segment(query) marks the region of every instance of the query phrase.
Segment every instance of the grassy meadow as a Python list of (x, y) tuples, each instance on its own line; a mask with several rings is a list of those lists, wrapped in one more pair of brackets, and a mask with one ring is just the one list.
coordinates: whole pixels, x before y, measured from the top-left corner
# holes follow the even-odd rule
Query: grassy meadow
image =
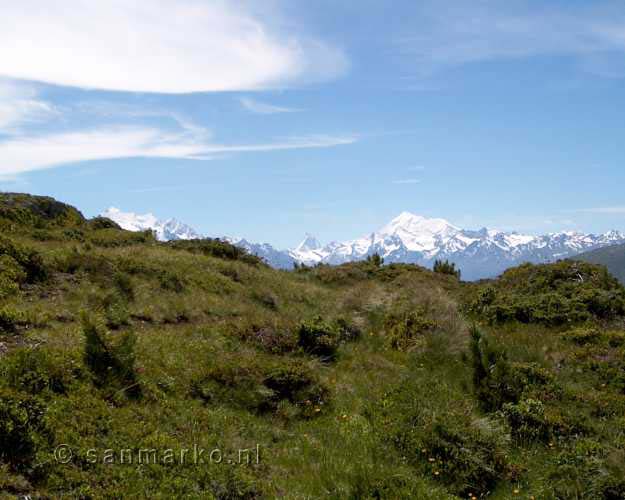
[(300, 267), (292, 271), (275, 270), (237, 248), (217, 240), (158, 243), (151, 233), (128, 233), (106, 218), (86, 219), (75, 209), (49, 198), (1, 194), (0, 207), (0, 496), (42, 498), (206, 498), (229, 499), (280, 498), (427, 499), (480, 498), (503, 499), (625, 499), (625, 289), (601, 266), (573, 261), (511, 269), (495, 280), (466, 284), (443, 265), (435, 272), (413, 265), (384, 265), (377, 259), (338, 266)]

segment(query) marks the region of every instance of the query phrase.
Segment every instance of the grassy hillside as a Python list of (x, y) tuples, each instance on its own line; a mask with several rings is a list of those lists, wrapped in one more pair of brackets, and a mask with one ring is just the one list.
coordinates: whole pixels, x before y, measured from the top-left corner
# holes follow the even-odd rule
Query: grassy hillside
[(156, 242), (150, 233), (127, 233), (107, 219), (85, 220), (77, 210), (50, 199), (23, 195), (0, 195), (0, 492), (36, 497), (263, 498), (623, 498), (625, 491), (625, 291), (602, 267), (574, 262), (517, 268), (494, 282), (463, 284), (455, 276), (410, 265), (381, 266), (375, 261), (278, 271), (224, 242), (209, 240), (165, 244)]
[(613, 245), (582, 254), (578, 256), (579, 259), (585, 261), (606, 266), (610, 272), (623, 283), (625, 284), (625, 244)]

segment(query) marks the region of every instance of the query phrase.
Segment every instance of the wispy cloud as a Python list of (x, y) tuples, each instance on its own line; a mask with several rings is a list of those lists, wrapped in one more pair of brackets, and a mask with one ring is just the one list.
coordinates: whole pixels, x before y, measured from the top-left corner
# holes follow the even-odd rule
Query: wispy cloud
[(392, 183), (395, 184), (403, 185), (410, 184), (416, 184), (420, 183), (420, 180), (416, 179), (401, 179), (397, 180), (393, 180)]
[(552, 3), (538, 4), (523, 0), (512, 2), (451, 0), (444, 2), (436, 0), (426, 0), (417, 7), (418, 31), (406, 30), (395, 39), (395, 49), (414, 66), (416, 61), (418, 73), (424, 77), (444, 68), (476, 62), (558, 55), (573, 57), (579, 61), (582, 69), (600, 74), (599, 67), (606, 68), (605, 64), (599, 65), (592, 62), (595, 58), (611, 56), (611, 60), (620, 60), (625, 52), (625, 13), (620, 2), (605, 2), (601, 5), (585, 2), (563, 8)]
[(288, 113), (299, 112), (303, 111), (302, 109), (294, 108), (283, 107), (263, 102), (247, 97), (243, 97), (239, 99), (240, 104), (247, 110), (253, 113), (260, 114), (271, 114)]
[(337, 77), (346, 71), (348, 62), (342, 50), (295, 30), (285, 31), (286, 22), (279, 26), (275, 20), (282, 17), (278, 2), (267, 3), (262, 11), (243, 1), (157, 0), (131, 3), (119, 0), (92, 2), (72, 2), (71, 7), (51, 8), (46, 0), (23, 0), (19, 2), (3, 2), (0, 24), (0, 74), (13, 78), (82, 88), (145, 92), (178, 93), (209, 91), (257, 90)]
[(16, 134), (23, 125), (44, 121), (58, 114), (58, 112), (53, 105), (40, 99), (37, 91), (33, 86), (25, 84), (19, 84), (13, 81), (0, 79), (0, 134)]
[(208, 160), (224, 153), (267, 152), (285, 150), (316, 148), (324, 148), (350, 144), (357, 141), (357, 136), (306, 136), (286, 138), (271, 142), (244, 144), (220, 144), (212, 141), (203, 134), (199, 135), (183, 131), (172, 132), (150, 127), (119, 126), (100, 128), (88, 131), (60, 133), (29, 137), (13, 137), (0, 142), (0, 178), (9, 179), (30, 171), (52, 168), (63, 165), (86, 161), (135, 157), (158, 158), (176, 158), (194, 160)]

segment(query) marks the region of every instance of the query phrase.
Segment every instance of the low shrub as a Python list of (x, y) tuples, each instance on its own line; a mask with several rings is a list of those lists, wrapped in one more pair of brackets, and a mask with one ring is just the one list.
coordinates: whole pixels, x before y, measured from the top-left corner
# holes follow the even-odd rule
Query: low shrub
[(240, 334), (241, 338), (254, 344), (266, 352), (273, 354), (282, 354), (295, 351), (298, 346), (298, 340), (296, 335), (291, 332), (289, 328), (271, 325), (259, 326), (253, 325)]
[[(25, 273), (25, 282), (32, 283), (46, 280), (49, 275), (49, 270), (45, 264), (41, 255), (33, 249), (20, 245), (5, 237), (0, 236), (0, 256), (8, 256), (13, 260), (3, 260), (4, 264), (9, 264), (13, 271), (19, 274)], [(15, 262), (20, 267), (16, 270)]]
[(59, 394), (65, 394), (74, 382), (83, 376), (82, 367), (66, 353), (47, 351), (40, 349), (32, 349), (22, 348), (14, 351), (1, 360), (0, 369), (0, 375), (6, 384), (16, 390), (34, 395), (47, 391)]
[(338, 330), (339, 334), (339, 342), (349, 342), (357, 340), (362, 337), (362, 332), (360, 328), (352, 321), (344, 317), (340, 317), (334, 320), (334, 327)]
[(94, 245), (99, 247), (108, 248), (122, 247), (143, 244), (157, 243), (154, 233), (150, 230), (134, 232), (132, 231), (125, 231), (114, 228), (107, 228), (94, 231), (89, 235), (89, 242)]
[(0, 461), (9, 464), (19, 471), (30, 473), (36, 462), (37, 455), (40, 450), (48, 451), (52, 440), (52, 433), (49, 427), (46, 418), (47, 407), (39, 398), (0, 387)]
[(416, 306), (413, 310), (406, 312), (392, 312), (387, 315), (384, 320), (384, 328), (388, 345), (393, 349), (401, 351), (408, 351), (415, 347), (417, 347), (424, 334), (432, 331), (437, 326), (436, 322), (427, 317), (424, 308)]
[(95, 320), (83, 314), (82, 325), (85, 341), (84, 362), (92, 373), (94, 383), (97, 387), (109, 390), (118, 389), (128, 395), (135, 397), (140, 395), (140, 388), (135, 368), (135, 353), (136, 335), (132, 332), (125, 332), (115, 338), (111, 333), (107, 331)]
[(336, 357), (340, 339), (340, 332), (335, 326), (323, 320), (322, 316), (318, 316), (309, 321), (301, 322), (297, 330), (298, 336), (298, 344), (306, 353), (318, 356), (323, 359), (331, 360)]
[(3, 254), (5, 255), (0, 255), (0, 299), (8, 297), (15, 294), (19, 291), (20, 284), (26, 281), (27, 275), (25, 271), (15, 259), (9, 255)]
[(252, 265), (257, 266), (263, 263), (262, 259), (256, 256), (251, 254), (245, 249), (219, 239), (215, 239), (205, 238), (206, 239), (182, 240), (171, 241), (166, 244), (171, 248), (215, 257), (228, 260), (237, 260)]
[(0, 309), (0, 334), (13, 334), (17, 333), (19, 327), (28, 324), (28, 320), (26, 314), (18, 310), (11, 306), (5, 306)]
[(486, 411), (494, 411), (499, 410), (507, 403), (517, 403), (528, 388), (539, 386), (544, 386), (553, 382), (553, 377), (550, 372), (534, 363), (528, 363), (510, 362), (505, 351), (495, 345), (474, 326), (471, 330), (471, 342), (473, 383), (475, 395), (482, 409)]
[(158, 273), (157, 278), (161, 289), (174, 292), (179, 293), (183, 292), (185, 288), (185, 284), (183, 279), (176, 274), (170, 271), (163, 270)]
[(115, 288), (122, 297), (128, 301), (133, 301), (135, 296), (133, 284), (132, 279), (129, 275), (121, 271), (117, 271), (113, 277), (113, 283)]
[(292, 406), (291, 416), (309, 418), (318, 415), (329, 402), (329, 391), (319, 380), (318, 376), (307, 366), (292, 360), (284, 359), (275, 364), (262, 365), (251, 359), (234, 359), (226, 357), (218, 364), (207, 370), (192, 382), (191, 393), (194, 397), (198, 397), (208, 404), (223, 404), (240, 408), (259, 413), (274, 413), (286, 403)]
[(603, 266), (567, 260), (551, 264), (536, 265), (528, 264), (507, 270), (499, 279), (491, 284), (480, 286), (467, 305), (468, 312), (493, 324), (517, 321), (523, 323), (541, 324), (551, 326), (574, 324), (596, 319), (609, 320), (625, 315), (625, 290), (615, 278), (611, 276)]
[(433, 271), (436, 273), (444, 274), (453, 276), (460, 280), (461, 276), (461, 273), (460, 269), (456, 268), (456, 264), (447, 260), (443, 261), (438, 259), (436, 259), (433, 266)]
[(505, 476), (508, 468), (507, 459), (509, 436), (494, 420), (477, 416), (471, 403), (458, 390), (442, 380), (432, 377), (426, 384), (413, 377), (407, 377), (396, 390), (386, 394), (381, 402), (380, 419), (380, 433), (395, 446), (401, 455), (423, 475), (441, 482), (453, 493), (464, 498), (469, 494), (479, 496), (493, 490), (497, 482)]

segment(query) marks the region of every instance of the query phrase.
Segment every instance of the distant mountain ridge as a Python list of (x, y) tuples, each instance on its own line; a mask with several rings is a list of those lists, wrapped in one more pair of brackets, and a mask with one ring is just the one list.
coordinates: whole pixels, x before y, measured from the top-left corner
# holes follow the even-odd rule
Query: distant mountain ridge
[(600, 248), (580, 254), (577, 258), (584, 261), (596, 264), (601, 264), (606, 266), (612, 275), (614, 275), (621, 283), (625, 285), (625, 244), (619, 244)]
[(172, 218), (164, 221), (159, 220), (151, 213), (141, 215), (130, 212), (123, 212), (119, 209), (115, 207), (111, 207), (99, 215), (111, 219), (124, 229), (132, 231), (138, 231), (151, 230), (155, 231), (157, 239), (161, 241), (196, 239), (203, 237), (189, 226)]
[[(571, 231), (535, 236), (483, 228), (477, 231), (462, 229), (441, 218), (428, 218), (407, 212), (403, 212), (379, 230), (357, 239), (321, 245), (315, 237), (309, 234), (294, 250), (280, 250), (266, 243), (260, 244), (250, 242), (244, 239), (224, 237), (229, 241), (266, 260), (270, 265), (280, 268), (291, 268), (296, 262), (312, 265), (320, 263), (337, 264), (364, 259), (376, 253), (380, 254), (387, 263), (416, 263), (430, 268), (436, 259), (446, 259), (457, 264), (460, 268), (464, 279), (471, 280), (496, 276), (507, 268), (524, 262), (543, 263), (574, 256), (583, 252), (625, 242), (625, 234), (615, 231), (597, 235)], [(188, 226), (172, 219), (162, 222), (150, 214), (144, 215), (125, 213), (113, 208), (101, 214), (112, 219), (126, 230), (154, 229), (161, 240), (200, 238), (198, 233)]]

